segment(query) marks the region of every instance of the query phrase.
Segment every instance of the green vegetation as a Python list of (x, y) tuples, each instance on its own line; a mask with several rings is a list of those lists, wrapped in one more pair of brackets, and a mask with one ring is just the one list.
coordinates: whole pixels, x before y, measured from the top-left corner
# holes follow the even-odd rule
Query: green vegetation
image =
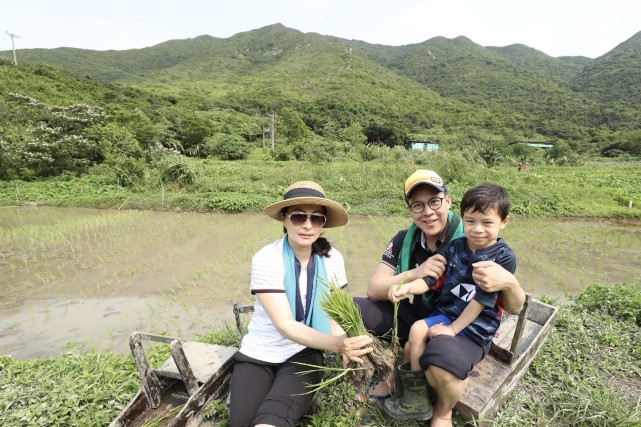
[[(105, 163), (111, 167), (147, 160), (146, 150), (157, 145), (194, 157), (214, 157), (226, 160), (243, 160), (260, 141), (269, 114), (276, 114), (277, 148), (274, 159), (324, 162), (347, 158), (370, 159), (372, 145), (407, 146), (412, 139), (439, 142), (443, 149), (475, 155), (482, 152), (488, 166), (514, 159), (576, 165), (598, 155), (624, 159), (641, 155), (639, 98), (634, 85), (639, 78), (638, 56), (641, 32), (600, 58), (553, 58), (523, 45), (484, 48), (461, 36), (452, 40), (438, 37), (419, 44), (397, 47), (376, 45), (299, 32), (277, 24), (224, 39), (203, 36), (132, 51), (95, 52), (69, 48), (21, 51), (22, 62), (16, 66), (4, 59), (0, 64), (0, 179), (35, 179), (57, 175), (64, 171), (83, 174), (90, 165)], [(533, 154), (526, 142), (548, 142), (560, 147), (546, 156)]]
[[(641, 32), (600, 58), (552, 58), (527, 47), (484, 48), (463, 37), (450, 40), (439, 37), (414, 46), (390, 47), (309, 34), (275, 25), (221, 39), (203, 36), (133, 51), (94, 52), (68, 48), (22, 51), (19, 65), (0, 59), (0, 206), (37, 204), (107, 208), (237, 212), (256, 212), (280, 197), (285, 186), (300, 179), (316, 180), (354, 215), (403, 215), (402, 181), (417, 168), (432, 168), (444, 176), (456, 207), (465, 189), (484, 181), (498, 182), (509, 190), (515, 215), (641, 218), (641, 176), (638, 162), (606, 162), (602, 160), (638, 160), (641, 156), (641, 113), (638, 87)], [(637, 286), (593, 286), (583, 291), (572, 304), (562, 306), (557, 325), (544, 348), (500, 414), (496, 426), (531, 425), (633, 426), (641, 423), (639, 329), (641, 297)], [(0, 425), (106, 425), (137, 390), (138, 382), (131, 358), (85, 351), (52, 359), (19, 361), (0, 356)], [(355, 403), (353, 390), (344, 384), (321, 390), (320, 407), (307, 420), (307, 426), (397, 425), (373, 409)], [(269, 114), (277, 115), (275, 152), (261, 148)], [(411, 140), (438, 142), (438, 154), (407, 151)], [(226, 422), (226, 407), (219, 400), (207, 412), (223, 426)], [(234, 342), (226, 330), (201, 338), (209, 342)], [(555, 146), (548, 150), (528, 146), (527, 142), (550, 142)], [(518, 163), (529, 161), (529, 172), (517, 172)], [(165, 353), (160, 350), (153, 356), (159, 362)]]
[[(562, 304), (555, 325), (541, 351), (492, 424), (498, 426), (546, 425), (553, 426), (581, 425), (586, 426), (634, 426), (641, 424), (641, 382), (641, 352), (637, 344), (641, 331), (638, 320), (641, 312), (641, 290), (636, 286), (620, 284), (616, 286), (595, 284), (586, 289), (570, 303)], [(4, 426), (71, 426), (103, 426), (115, 417), (139, 388), (137, 373), (131, 357), (91, 352), (70, 354), (54, 359), (17, 361), (7, 357), (0, 358), (0, 423)], [(419, 426), (419, 422), (395, 422), (387, 418), (374, 407), (364, 406), (355, 400), (355, 390), (345, 383), (321, 389), (315, 412), (307, 416), (303, 426)], [(230, 345), (237, 344), (235, 334), (228, 325), (220, 330), (202, 337), (202, 341)], [(211, 402), (206, 413), (218, 425), (228, 425), (224, 400)], [(152, 366), (156, 366), (168, 355), (165, 347), (153, 347), (150, 358)], [(339, 358), (328, 355), (329, 363), (341, 364)], [(546, 300), (556, 305), (560, 302)]]
[(611, 217), (641, 218), (641, 176), (638, 163), (607, 164), (597, 163), (575, 166), (531, 165), (528, 172), (519, 172), (517, 166), (485, 167), (479, 157), (470, 159), (460, 154), (415, 154), (403, 150), (380, 147), (371, 152), (379, 158), (366, 162), (347, 161), (327, 163), (300, 161), (278, 161), (260, 158), (261, 150), (256, 148), (248, 160), (241, 161), (199, 160), (178, 155), (167, 150), (156, 150), (153, 168), (139, 162), (119, 163), (117, 171), (105, 165), (93, 166), (87, 174), (78, 177), (68, 173), (43, 181), (0, 181), (0, 205), (18, 205), (35, 204), (105, 208), (234, 212), (261, 212), (263, 207), (282, 196), (282, 190), (295, 180), (308, 179), (319, 181), (332, 197), (345, 205), (351, 214), (390, 215), (403, 214), (402, 183), (416, 168), (434, 168), (446, 179), (455, 207), (466, 190), (480, 182), (491, 181), (507, 187), (512, 199), (512, 213), (517, 215), (540, 216)]

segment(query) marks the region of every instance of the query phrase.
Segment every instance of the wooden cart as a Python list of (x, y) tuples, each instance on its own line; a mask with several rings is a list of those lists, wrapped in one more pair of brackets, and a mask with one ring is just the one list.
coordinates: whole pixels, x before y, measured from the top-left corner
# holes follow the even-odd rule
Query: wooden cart
[(502, 322), (489, 354), (471, 371), (469, 384), (464, 394), (455, 407), (456, 411), (466, 420), (482, 425), (493, 418), (500, 406), (507, 398), (534, 359), (551, 329), (557, 313), (557, 308), (534, 299), (527, 295), (524, 307), (519, 316), (510, 316)]
[[(129, 427), (142, 426), (155, 420), (154, 425), (167, 427), (198, 426), (202, 423), (203, 412), (208, 401), (222, 397), (227, 392), (233, 365), (233, 356), (238, 348), (197, 342), (183, 342), (177, 338), (138, 332), (134, 332), (130, 337), (129, 343), (143, 386), (129, 404), (108, 427)], [(165, 343), (170, 345), (171, 357), (156, 369), (150, 367), (142, 344), (143, 340)]]

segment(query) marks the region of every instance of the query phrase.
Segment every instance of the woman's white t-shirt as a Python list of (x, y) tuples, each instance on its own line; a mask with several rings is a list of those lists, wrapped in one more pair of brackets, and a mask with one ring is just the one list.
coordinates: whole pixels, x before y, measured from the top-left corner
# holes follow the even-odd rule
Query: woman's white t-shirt
[[(257, 298), (253, 306), (255, 310), (248, 328), (248, 333), (243, 337), (240, 352), (247, 356), (270, 363), (282, 363), (306, 347), (282, 337)], [(285, 292), (284, 279), (285, 271), (283, 261), (283, 238), (264, 247), (257, 252), (252, 259), (251, 280), (251, 293), (270, 292)], [(343, 255), (337, 250), (332, 248), (329, 253), (330, 257), (324, 258), (328, 281), (343, 288), (347, 283)], [(305, 301), (307, 290), (307, 274), (306, 269), (301, 269), (299, 280), (299, 285), (302, 301)]]

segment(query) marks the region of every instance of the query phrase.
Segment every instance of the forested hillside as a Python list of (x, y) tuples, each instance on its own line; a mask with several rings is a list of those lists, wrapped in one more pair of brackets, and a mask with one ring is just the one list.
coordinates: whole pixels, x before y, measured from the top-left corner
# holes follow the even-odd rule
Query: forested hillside
[[(80, 175), (95, 166), (128, 171), (121, 178), (144, 175), (160, 150), (187, 156), (243, 159), (260, 144), (263, 134), (269, 139), (270, 117), (275, 117), (276, 150), (268, 155), (277, 160), (295, 159), (325, 162), (335, 159), (367, 160), (374, 157), (373, 146), (407, 147), (415, 140), (439, 143), (442, 150), (455, 150), (487, 165), (524, 161), (575, 165), (590, 157), (604, 156), (629, 158), (641, 155), (641, 32), (598, 59), (570, 57), (554, 58), (527, 46), (483, 47), (464, 37), (452, 39), (437, 37), (419, 44), (391, 47), (303, 32), (276, 24), (223, 39), (203, 36), (185, 40), (173, 40), (148, 48), (123, 51), (92, 51), (69, 48), (18, 50), (19, 63), (15, 65), (6, 51), (0, 55), (0, 99), (0, 179), (33, 179), (58, 175), (66, 171)], [(527, 146), (526, 142), (554, 143), (554, 148), (544, 151)]]
[[(623, 109), (627, 107), (631, 109), (638, 109), (641, 104), (641, 31), (619, 45), (611, 51), (587, 65), (578, 73), (572, 81), (572, 87), (576, 92), (581, 92), (603, 104), (617, 106)], [(620, 123), (619, 126), (624, 126), (628, 123)], [(638, 125), (638, 116), (636, 116), (637, 123)], [(604, 116), (604, 120), (609, 119)]]

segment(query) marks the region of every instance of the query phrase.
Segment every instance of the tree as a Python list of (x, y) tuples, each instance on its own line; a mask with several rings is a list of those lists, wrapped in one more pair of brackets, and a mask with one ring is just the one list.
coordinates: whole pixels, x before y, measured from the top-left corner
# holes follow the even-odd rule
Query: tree
[(614, 138), (614, 142), (605, 147), (602, 151), (606, 156), (614, 157), (616, 153), (627, 153), (631, 155), (641, 155), (641, 130), (637, 130), (633, 131), (621, 132)]
[(288, 143), (293, 143), (302, 141), (312, 133), (299, 116), (298, 116), (297, 112), (289, 108), (286, 107), (281, 110), (277, 126), (276, 127), (278, 133), (287, 139)]
[(484, 161), (487, 167), (492, 167), (498, 165), (503, 157), (503, 156), (499, 149), (495, 145), (491, 144), (486, 144), (478, 150), (478, 154)]
[(390, 121), (382, 123), (371, 121), (364, 131), (368, 142), (373, 143), (380, 142), (387, 146), (392, 147), (399, 145), (405, 146), (409, 140), (409, 132), (405, 125), (397, 122), (392, 122)]
[(212, 135), (212, 126), (210, 122), (207, 118), (199, 116), (194, 113), (183, 118), (179, 124), (178, 129), (178, 138), (182, 145), (183, 152), (194, 155), (198, 150), (198, 146), (204, 143), (205, 138)]
[(351, 145), (356, 145), (365, 143), (367, 141), (367, 137), (364, 132), (363, 128), (360, 123), (354, 122), (356, 123), (352, 123), (347, 127), (339, 130), (339, 134), (342, 140), (343, 140)]

